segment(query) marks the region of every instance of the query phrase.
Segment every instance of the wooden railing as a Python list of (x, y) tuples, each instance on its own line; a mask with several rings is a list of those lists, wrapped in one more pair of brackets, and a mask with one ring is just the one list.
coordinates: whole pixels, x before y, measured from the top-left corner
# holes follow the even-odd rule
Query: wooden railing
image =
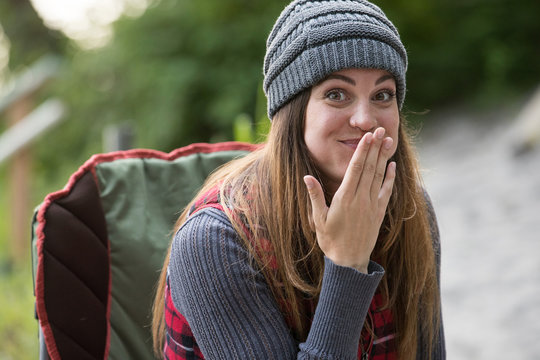
[(30, 218), (32, 207), (30, 196), (32, 176), (31, 172), (33, 156), (31, 146), (32, 142), (53, 126), (59, 123), (66, 111), (64, 104), (58, 99), (49, 99), (34, 108), (37, 96), (46, 84), (57, 75), (60, 69), (61, 61), (57, 58), (48, 56), (42, 58), (22, 73), (17, 76), (4, 88), (8, 89), (0, 94), (0, 115), (2, 120), (6, 121), (9, 127), (0, 136), (0, 164), (6, 161), (9, 168), (9, 202), (11, 219), (9, 219), (11, 255), (15, 262), (22, 261), (28, 254), (30, 231)]

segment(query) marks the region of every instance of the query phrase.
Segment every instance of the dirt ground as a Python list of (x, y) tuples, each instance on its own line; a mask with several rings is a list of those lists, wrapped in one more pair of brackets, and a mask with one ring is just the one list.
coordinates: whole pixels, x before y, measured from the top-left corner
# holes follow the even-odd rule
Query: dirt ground
[[(426, 115), (426, 124), (420, 133), (418, 148), (426, 187), (432, 198), (440, 226), (442, 246), (441, 285), (448, 358), (461, 360), (526, 359), (540, 359), (540, 144), (528, 152), (520, 155), (515, 154), (519, 139), (513, 131), (517, 110), (495, 111), (489, 115), (460, 114)], [(430, 116), (437, 117), (437, 121), (431, 121)]]

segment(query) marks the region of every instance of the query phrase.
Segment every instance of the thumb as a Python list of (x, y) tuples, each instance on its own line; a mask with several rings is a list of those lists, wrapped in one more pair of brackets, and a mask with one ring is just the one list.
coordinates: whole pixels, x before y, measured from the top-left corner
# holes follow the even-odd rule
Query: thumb
[(310, 175), (306, 175), (303, 179), (306, 185), (311, 202), (312, 208), (312, 218), (316, 226), (320, 218), (326, 218), (327, 207), (322, 187), (318, 181), (314, 177)]

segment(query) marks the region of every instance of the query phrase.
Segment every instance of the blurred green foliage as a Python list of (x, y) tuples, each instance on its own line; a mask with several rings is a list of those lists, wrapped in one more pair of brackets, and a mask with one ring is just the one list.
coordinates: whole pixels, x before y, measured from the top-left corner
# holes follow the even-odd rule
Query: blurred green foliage
[[(260, 101), (265, 40), (275, 18), (288, 1), (244, 0), (162, 0), (156, 2), (139, 18), (124, 17), (116, 23), (114, 40), (104, 48), (84, 53), (71, 44), (64, 47), (66, 66), (62, 76), (51, 91), (66, 101), (70, 110), (69, 120), (42, 142), (39, 153), (43, 171), (53, 178), (65, 163), (81, 163), (93, 153), (103, 151), (101, 144), (102, 130), (107, 123), (130, 123), (135, 129), (135, 147), (147, 147), (167, 151), (194, 142), (233, 139), (233, 122), (239, 114), (246, 114), (257, 123), (265, 114), (264, 98)], [(508, 0), (443, 0), (435, 2), (427, 0), (378, 0), (379, 4), (398, 27), (409, 53), (408, 90), (406, 108), (414, 112), (452, 104), (456, 102), (497, 103), (502, 98), (515, 96), (534, 87), (540, 79), (539, 48), (536, 44), (540, 26), (534, 15), (540, 13), (540, 1), (524, 0), (518, 3)]]
[[(221, 141), (233, 138), (233, 123), (239, 114), (245, 114), (256, 124), (265, 114), (264, 96), (260, 101), (265, 40), (276, 17), (288, 1), (244, 0), (157, 0), (138, 18), (124, 17), (115, 23), (115, 39), (107, 46), (98, 50), (82, 51), (73, 44), (59, 40), (56, 32), (47, 31), (30, 16), (22, 18), (31, 25), (28, 34), (10, 17), (0, 17), (8, 35), (19, 34), (13, 39), (11, 68), (16, 69), (29, 58), (19, 54), (44, 52), (47, 48), (64, 56), (66, 63), (62, 75), (49, 92), (63, 98), (70, 110), (68, 121), (39, 143), (39, 169), (50, 181), (59, 182), (58, 175), (65, 179), (64, 164), (80, 164), (93, 153), (102, 151), (102, 130), (106, 124), (131, 124), (135, 131), (135, 147), (146, 147), (167, 151), (197, 141)], [(506, 97), (519, 95), (535, 86), (540, 78), (540, 47), (536, 45), (540, 27), (535, 15), (540, 13), (540, 1), (524, 0), (518, 3), (508, 0), (443, 0), (435, 2), (427, 0), (377, 0), (398, 28), (409, 53), (408, 90), (406, 108), (414, 112), (460, 102), (495, 103)], [(35, 46), (21, 45), (26, 37), (48, 39)]]
[(9, 65), (11, 72), (16, 72), (29, 65), (45, 54), (48, 53), (62, 53), (68, 41), (59, 32), (49, 29), (45, 26), (32, 6), (31, 1), (9, 0), (0, 1), (0, 24), (10, 43), (9, 56)]
[(540, 46), (538, 45), (540, 2), (536, 0), (524, 0), (517, 2), (510, 0), (379, 0), (375, 2), (382, 7), (398, 28), (409, 54), (408, 87), (407, 102), (411, 110), (431, 109), (441, 106), (448, 106), (457, 102), (478, 104), (490, 106), (511, 97), (517, 96), (540, 84)]
[[(9, 235), (9, 213), (11, 208), (8, 203), (9, 199), (6, 183), (7, 169), (3, 166), (0, 170), (0, 298), (0, 360), (29, 360), (38, 358), (37, 322), (34, 317), (34, 298), (33, 294), (31, 266), (29, 261), (18, 264), (13, 262), (9, 257), (10, 252)], [(30, 234), (30, 218), (28, 222)]]
[(0, 359), (7, 360), (14, 359), (12, 360), (38, 359), (37, 323), (34, 317), (34, 300), (33, 291), (31, 285), (31, 270), (30, 266), (24, 266), (20, 265), (11, 269), (1, 269), (0, 274), (0, 309)]
[[(287, 1), (243, 0), (207, 0), (200, 2), (185, 0), (164, 0), (156, 3), (137, 19), (126, 17), (115, 23), (115, 38), (107, 47), (85, 53), (70, 45), (66, 51), (68, 61), (61, 77), (51, 91), (66, 101), (70, 110), (69, 119), (39, 146), (40, 161), (47, 176), (54, 178), (58, 172), (51, 170), (60, 168), (66, 163), (81, 163), (92, 154), (103, 151), (101, 144), (102, 131), (105, 125), (114, 123), (131, 124), (135, 132), (135, 146), (169, 151), (177, 147), (194, 142), (213, 142), (233, 139), (233, 121), (240, 113), (248, 114), (251, 119), (255, 116), (258, 89), (261, 85), (265, 39), (274, 19), (285, 5)], [(50, 141), (51, 136), (61, 141)]]
[[(114, 24), (114, 40), (104, 48), (84, 51), (55, 31), (46, 28), (28, 1), (6, 0), (0, 2), (0, 23), (10, 42), (10, 69), (13, 74), (20, 71), (46, 53), (61, 55), (65, 61), (61, 76), (36, 98), (36, 103), (49, 96), (59, 96), (69, 108), (67, 119), (57, 128), (49, 132), (36, 143), (32, 194), (36, 204), (48, 193), (62, 187), (71, 173), (94, 153), (103, 151), (102, 134), (104, 127), (111, 124), (130, 124), (135, 132), (134, 147), (146, 147), (166, 151), (194, 142), (231, 140), (261, 141), (269, 128), (262, 85), (262, 66), (266, 38), (276, 17), (288, 0), (155, 0), (139, 18), (123, 17)], [(540, 49), (538, 45), (540, 1), (536, 0), (375, 0), (397, 26), (409, 53), (408, 88), (406, 108), (414, 112), (461, 103), (492, 105), (520, 96), (539, 84), (540, 76)], [(21, 272), (13, 267), (7, 257), (7, 223), (0, 219), (0, 289), (6, 296), (0, 306), (0, 358), (33, 358), (23, 352), (35, 352), (24, 334), (35, 340), (29, 270)], [(8, 214), (6, 186), (0, 186), (1, 215)], [(0, 176), (3, 185), (7, 169), (2, 166)]]

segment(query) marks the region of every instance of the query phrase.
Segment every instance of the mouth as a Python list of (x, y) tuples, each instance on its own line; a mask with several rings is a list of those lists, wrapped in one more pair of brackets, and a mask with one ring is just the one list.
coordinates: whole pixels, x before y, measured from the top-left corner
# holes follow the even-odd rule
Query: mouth
[(353, 149), (356, 149), (361, 139), (362, 138), (355, 138), (351, 139), (339, 140), (339, 142)]

